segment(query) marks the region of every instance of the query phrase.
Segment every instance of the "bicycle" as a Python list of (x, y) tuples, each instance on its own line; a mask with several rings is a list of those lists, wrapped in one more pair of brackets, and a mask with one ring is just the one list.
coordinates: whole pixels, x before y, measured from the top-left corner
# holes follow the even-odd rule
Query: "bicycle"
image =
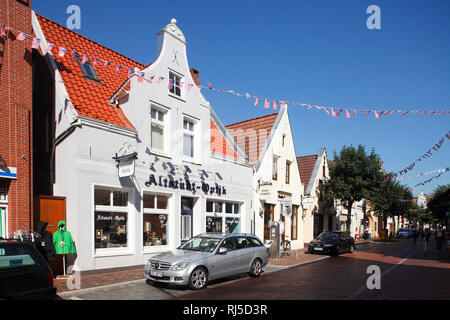
[(281, 256), (285, 255), (290, 256), (291, 252), (291, 242), (285, 236), (285, 241), (284, 239), (281, 243)]

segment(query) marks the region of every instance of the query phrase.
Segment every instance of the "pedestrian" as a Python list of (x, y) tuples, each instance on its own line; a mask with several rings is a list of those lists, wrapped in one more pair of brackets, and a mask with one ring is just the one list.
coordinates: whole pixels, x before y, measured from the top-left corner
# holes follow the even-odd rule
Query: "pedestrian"
[(423, 234), (424, 250), (424, 254), (428, 253), (429, 247), (430, 232), (429, 232), (428, 228), (426, 228)]
[(414, 245), (416, 246), (417, 239), (418, 237), (418, 233), (416, 229), (414, 229), (413, 232), (412, 236), (414, 241)]
[(439, 226), (436, 232), (436, 253), (440, 253), (442, 249), (442, 246), (444, 239), (445, 236), (444, 233), (440, 227)]

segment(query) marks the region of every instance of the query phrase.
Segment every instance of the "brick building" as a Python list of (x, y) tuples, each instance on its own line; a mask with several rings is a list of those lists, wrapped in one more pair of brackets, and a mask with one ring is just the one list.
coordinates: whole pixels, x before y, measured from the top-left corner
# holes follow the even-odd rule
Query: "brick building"
[(1, 121), (0, 138), (0, 236), (4, 237), (19, 229), (32, 229), (33, 206), (32, 197), (33, 190), (32, 113), (32, 50), (26, 41), (16, 40), (17, 29), (29, 35), (32, 35), (31, 16), (31, 1), (0, 0), (0, 25), (11, 27), (6, 31), (6, 35), (0, 35), (0, 117)]

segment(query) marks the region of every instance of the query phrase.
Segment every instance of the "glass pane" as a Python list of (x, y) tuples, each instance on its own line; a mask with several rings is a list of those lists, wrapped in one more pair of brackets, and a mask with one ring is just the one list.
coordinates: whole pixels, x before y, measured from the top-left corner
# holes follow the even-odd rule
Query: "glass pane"
[(229, 214), (234, 213), (232, 212), (233, 208), (233, 204), (231, 203), (226, 203), (226, 213)]
[(127, 221), (128, 213), (97, 212), (95, 214), (95, 248), (118, 248), (127, 247)]
[(162, 122), (164, 121), (164, 113), (162, 111), (158, 111), (158, 120)]
[(193, 199), (191, 198), (182, 198), (181, 201), (181, 208), (182, 214), (192, 214), (193, 206)]
[(193, 136), (189, 135), (184, 135), (183, 144), (183, 151), (185, 156), (189, 157), (193, 157)]
[(155, 209), (155, 195), (148, 194), (144, 194), (143, 203), (144, 208), (149, 209)]
[(157, 196), (157, 209), (167, 209), (168, 205), (168, 197), (162, 196)]
[(213, 211), (213, 202), (211, 201), (207, 201), (206, 207), (206, 211), (212, 213)]
[(153, 119), (157, 119), (157, 110), (153, 108), (151, 110), (151, 118)]
[(210, 217), (206, 217), (206, 232), (222, 232), (222, 218)]
[(164, 149), (163, 132), (163, 128), (160, 127), (156, 125), (152, 125), (151, 140), (151, 144), (152, 148), (156, 148), (162, 150)]
[(225, 232), (228, 233), (239, 233), (240, 231), (240, 225), (239, 223), (240, 219), (236, 218), (226, 218), (226, 228)]
[(234, 204), (234, 213), (236, 214), (240, 214), (240, 206), (241, 208), (240, 204)]
[(123, 207), (127, 207), (128, 205), (128, 193), (126, 192), (114, 191), (113, 194), (113, 200), (114, 206)]
[(181, 240), (184, 241), (189, 240), (191, 237), (191, 216), (187, 215), (183, 215), (181, 221)]
[(168, 244), (168, 230), (167, 226), (168, 220), (168, 215), (160, 214), (144, 214), (143, 223), (144, 228), (143, 232), (144, 234), (143, 241), (144, 246), (162, 246)]
[(215, 202), (215, 212), (218, 213), (223, 213), (223, 203), (221, 202)]
[(111, 204), (111, 191), (109, 190), (95, 189), (95, 205), (110, 206)]
[(6, 269), (10, 269), (23, 267), (35, 265), (36, 263), (32, 256), (27, 248), (21, 246), (17, 247), (5, 246), (0, 248), (0, 270), (4, 271)]

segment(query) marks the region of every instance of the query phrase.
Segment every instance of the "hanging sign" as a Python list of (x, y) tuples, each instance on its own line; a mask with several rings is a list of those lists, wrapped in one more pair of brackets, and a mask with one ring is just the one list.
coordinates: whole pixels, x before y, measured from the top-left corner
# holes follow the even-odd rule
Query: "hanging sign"
[(129, 159), (131, 160), (127, 160), (121, 161), (119, 163), (119, 177), (122, 178), (127, 177), (134, 176), (135, 170), (135, 160), (133, 159)]

